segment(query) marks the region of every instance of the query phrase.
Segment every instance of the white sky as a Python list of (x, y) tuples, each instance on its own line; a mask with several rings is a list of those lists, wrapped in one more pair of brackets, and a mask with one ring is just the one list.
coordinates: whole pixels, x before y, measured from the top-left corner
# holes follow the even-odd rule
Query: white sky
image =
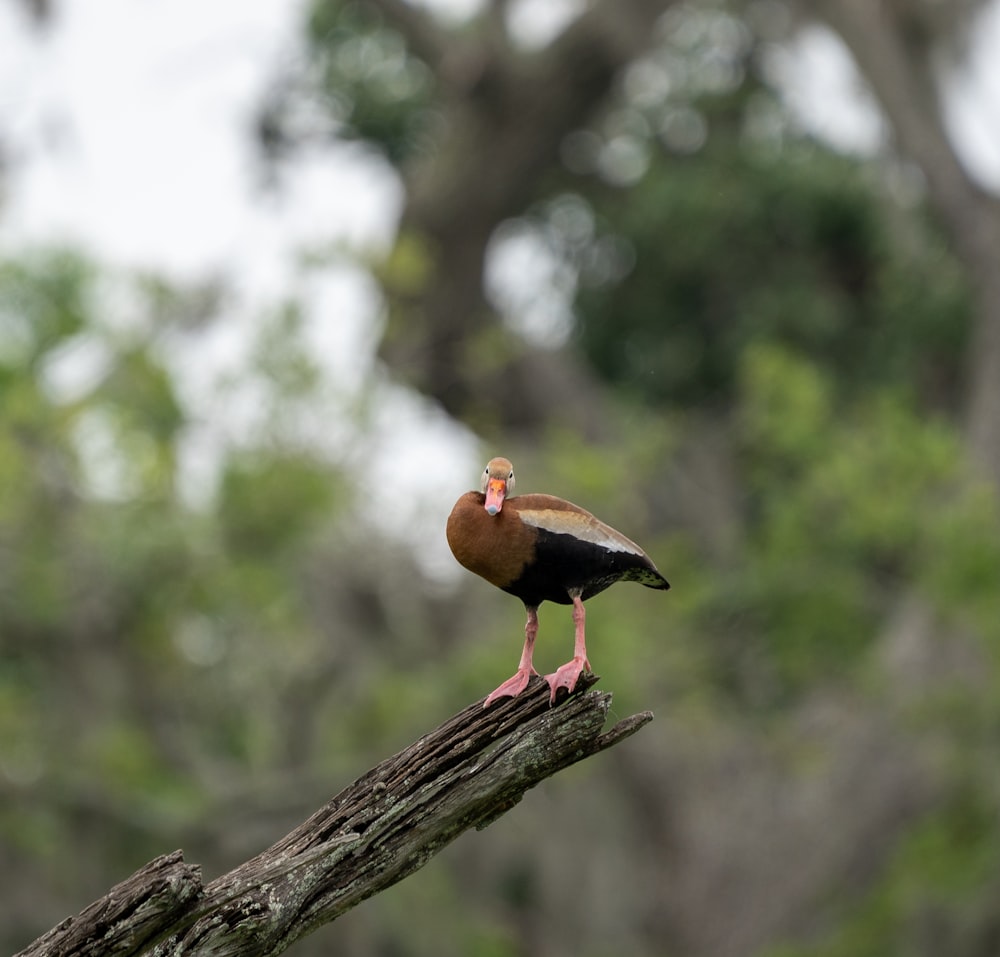
[[(791, 49), (778, 51), (777, 76), (789, 105), (813, 133), (840, 149), (865, 153), (877, 148), (885, 135), (878, 111), (857, 75), (849, 55), (837, 36), (827, 29), (818, 26), (804, 29)], [(1000, 192), (1000, 3), (995, 0), (980, 15), (970, 37), (969, 50), (961, 71), (950, 77), (944, 91), (949, 110), (949, 128), (955, 147), (970, 173), (985, 187)]]
[(386, 172), (354, 150), (324, 157), (323, 162), (303, 162), (281, 203), (268, 206), (259, 193), (251, 124), (265, 89), (285, 59), (296, 56), (296, 34), (303, 4), (277, 0), (202, 3), (195, 0), (104, 0), (99, 4), (59, 3), (52, 27), (32, 30), (16, 0), (0, 3), (0, 115), (6, 148), (14, 146), (14, 187), (0, 221), (5, 238), (49, 240), (55, 236), (79, 239), (114, 261), (158, 266), (179, 273), (196, 274), (252, 256), (257, 267), (280, 245), (333, 237), (365, 242), (388, 242), (397, 200)]
[[(16, 0), (0, 0), (0, 145), (7, 160), (0, 206), (0, 254), (35, 244), (76, 242), (105, 264), (150, 267), (179, 279), (197, 279), (221, 272), (237, 293), (225, 321), (194, 355), (178, 356), (190, 402), (205, 406), (215, 374), (237, 363), (264, 308), (292, 289), (305, 297), (312, 339), (338, 385), (357, 386), (370, 366), (379, 303), (372, 285), (359, 271), (346, 266), (304, 278), (296, 255), (304, 248), (345, 243), (356, 249), (382, 249), (392, 241), (401, 202), (400, 186), (388, 167), (356, 147), (300, 156), (287, 170), (280, 191), (263, 193), (251, 123), (268, 83), (296, 56), (304, 0), (104, 0), (100, 3), (57, 2), (54, 24), (36, 30)], [(457, 494), (476, 481), (479, 450), (474, 439), (398, 389), (386, 389), (377, 414), (378, 434), (368, 437), (378, 519), (395, 529), (409, 526), (442, 538), (440, 517)], [(878, 118), (860, 90), (848, 57), (830, 33), (811, 29), (779, 63), (790, 102), (811, 129), (845, 149), (870, 149), (881, 134)], [(950, 85), (954, 134), (970, 167), (986, 182), (1000, 188), (1000, 4), (994, 4), (977, 29), (969, 68)], [(537, 42), (569, 15), (579, 0), (521, 0), (512, 6), (512, 27), (522, 42)], [(213, 448), (236, 428), (252, 428), (252, 419), (229, 415), (230, 422), (210, 421), (191, 441), (191, 475), (211, 475)], [(426, 465), (426, 497), (417, 503), (392, 488), (399, 461)]]
[[(189, 435), (186, 473), (190, 485), (210, 483), (224, 442), (246, 439), (263, 409), (250, 386), (220, 409), (212, 394), (217, 377), (240, 365), (266, 307), (292, 292), (304, 300), (309, 317), (308, 335), (340, 395), (360, 385), (371, 365), (379, 303), (371, 281), (351, 265), (304, 274), (298, 262), (301, 250), (343, 243), (358, 251), (384, 249), (393, 239), (402, 193), (390, 168), (356, 146), (303, 154), (285, 169), (280, 189), (265, 193), (251, 125), (267, 85), (297, 52), (303, 0), (215, 0), (104, 0), (99, 4), (58, 3), (52, 25), (36, 30), (15, 1), (0, 0), (0, 143), (12, 162), (4, 174), (5, 195), (0, 206), (0, 254), (49, 243), (74, 243), (110, 266), (151, 268), (177, 279), (196, 280), (220, 273), (234, 289), (225, 317), (197, 342), (196, 351), (173, 356), (188, 404), (199, 409), (201, 426)], [(378, 430), (352, 437), (344, 422), (324, 422), (320, 411), (314, 429), (328, 440), (364, 447), (345, 451), (371, 469), (375, 486), (373, 517), (388, 526), (421, 534), (479, 474), (474, 439), (401, 391), (385, 389), (375, 411)], [(401, 458), (412, 461), (426, 455), (426, 494), (433, 506), (394, 494), (385, 478)], [(89, 375), (86, 348), (68, 362), (64, 379)], [(443, 566), (440, 554), (430, 551), (430, 562)], [(96, 477), (114, 486), (115, 474)]]

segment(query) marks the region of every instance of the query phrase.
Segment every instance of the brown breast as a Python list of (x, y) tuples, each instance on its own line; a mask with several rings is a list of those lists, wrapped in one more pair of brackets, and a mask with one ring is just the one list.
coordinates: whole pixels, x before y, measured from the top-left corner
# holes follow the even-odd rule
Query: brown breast
[(478, 492), (469, 492), (458, 499), (448, 519), (446, 530), (447, 539), (454, 556), (464, 567), (500, 588), (508, 587), (520, 578), (525, 567), (534, 560), (537, 530), (521, 521), (513, 504), (521, 497), (509, 499), (497, 516), (490, 516), (485, 509), (485, 496)]

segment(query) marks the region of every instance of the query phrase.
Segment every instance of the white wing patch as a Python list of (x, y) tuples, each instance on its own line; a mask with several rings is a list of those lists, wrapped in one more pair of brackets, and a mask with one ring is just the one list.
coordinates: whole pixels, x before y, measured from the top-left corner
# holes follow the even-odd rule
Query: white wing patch
[(519, 509), (518, 514), (521, 520), (527, 524), (557, 534), (566, 534), (600, 546), (610, 551), (641, 555), (645, 554), (641, 548), (622, 534), (586, 512), (549, 509)]

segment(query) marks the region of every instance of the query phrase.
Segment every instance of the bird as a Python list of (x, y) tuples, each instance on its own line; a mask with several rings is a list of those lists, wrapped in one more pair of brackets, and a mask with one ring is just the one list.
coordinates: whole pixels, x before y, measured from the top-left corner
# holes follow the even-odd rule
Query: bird
[(550, 704), (554, 704), (560, 688), (571, 693), (584, 670), (592, 671), (586, 651), (584, 602), (619, 581), (633, 581), (654, 589), (666, 590), (671, 586), (644, 551), (637, 544), (584, 509), (556, 496), (545, 494), (514, 495), (515, 480), (512, 462), (502, 456), (490, 459), (481, 477), (480, 491), (469, 491), (458, 498), (447, 521), (446, 536), (454, 557), (465, 568), (522, 601), (526, 609), (525, 641), (517, 671), (486, 697), (484, 708), (501, 698), (518, 696), (537, 672), (531, 662), (538, 630), (538, 608), (543, 601), (573, 606), (574, 652), (572, 659), (545, 677), (550, 689)]

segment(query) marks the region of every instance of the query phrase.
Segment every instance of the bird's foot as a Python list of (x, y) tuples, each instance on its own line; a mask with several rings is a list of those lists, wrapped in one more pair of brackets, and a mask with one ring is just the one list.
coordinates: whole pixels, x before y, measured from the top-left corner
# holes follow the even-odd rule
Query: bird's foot
[(520, 694), (527, 686), (531, 677), (539, 673), (533, 668), (519, 668), (517, 672), (488, 695), (483, 706), (487, 707), (500, 697), (514, 697)]
[(551, 689), (550, 703), (555, 704), (558, 690), (563, 688), (571, 694), (584, 670), (590, 671), (591, 667), (587, 658), (580, 656), (575, 656), (571, 661), (561, 666), (554, 673), (544, 676)]

